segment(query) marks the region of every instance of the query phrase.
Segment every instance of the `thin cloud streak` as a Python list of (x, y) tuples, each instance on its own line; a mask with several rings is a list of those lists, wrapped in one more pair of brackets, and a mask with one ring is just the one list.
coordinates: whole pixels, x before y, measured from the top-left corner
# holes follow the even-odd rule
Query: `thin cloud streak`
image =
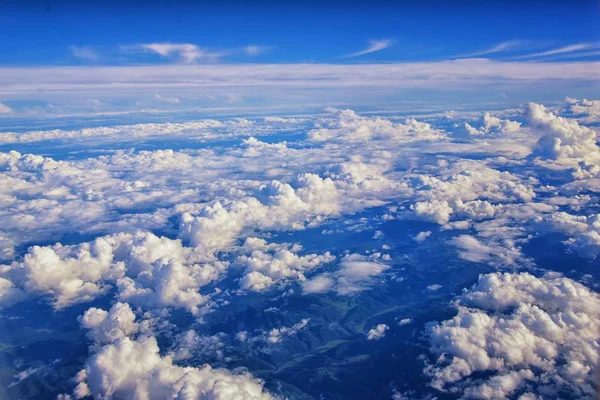
[(26, 96), (39, 96), (40, 91), (46, 94), (85, 94), (92, 91), (114, 96), (150, 91), (154, 94), (163, 90), (195, 90), (199, 88), (261, 88), (300, 88), (377, 87), (446, 88), (460, 89), (472, 85), (483, 87), (501, 82), (539, 82), (550, 80), (600, 81), (600, 62), (502, 62), (483, 59), (465, 59), (451, 61), (384, 64), (268, 64), (168, 65), (113, 67), (68, 67), (0, 68), (0, 96), (5, 99)]
[(351, 58), (360, 56), (368, 54), (382, 50), (391, 47), (394, 43), (390, 40), (373, 40), (369, 41), (369, 47), (363, 50), (346, 55), (344, 58)]
[(513, 50), (513, 49), (522, 47), (526, 42), (519, 40), (513, 40), (509, 41), (502, 42), (494, 46), (482, 51), (477, 52), (463, 55), (456, 58), (461, 58), (474, 57), (491, 54), (502, 52), (509, 50)]
[(592, 44), (586, 43), (588, 44), (575, 44), (562, 47), (542, 52), (534, 53), (516, 57), (513, 57), (513, 59), (524, 59), (549, 56), (557, 55), (561, 55), (567, 53), (572, 53), (580, 51), (594, 49), (600, 46), (597, 44)]

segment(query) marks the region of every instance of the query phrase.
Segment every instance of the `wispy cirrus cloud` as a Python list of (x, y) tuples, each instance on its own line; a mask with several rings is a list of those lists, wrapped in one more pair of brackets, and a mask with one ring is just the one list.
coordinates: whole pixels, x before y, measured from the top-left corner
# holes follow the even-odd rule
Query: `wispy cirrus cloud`
[(84, 60), (95, 61), (100, 58), (99, 54), (95, 50), (90, 47), (86, 46), (70, 46), (69, 48), (73, 56), (80, 59)]
[(508, 41), (505, 41), (497, 44), (484, 50), (463, 55), (457, 58), (463, 58), (474, 57), (492, 54), (499, 53), (520, 48), (527, 44), (527, 42), (520, 40), (512, 40)]
[(344, 58), (351, 58), (360, 56), (376, 52), (391, 47), (394, 41), (385, 39), (386, 40), (373, 40), (369, 41), (369, 45), (366, 49), (345, 55)]
[(544, 57), (552, 56), (569, 54), (584, 51), (600, 48), (600, 43), (580, 43), (578, 44), (574, 44), (552, 49), (546, 51), (540, 52), (514, 57), (516, 59), (522, 59)]
[(197, 62), (200, 60), (215, 61), (227, 53), (212, 52), (190, 43), (178, 43), (160, 42), (158, 43), (150, 43), (142, 44), (135, 46), (145, 51), (154, 53), (166, 58), (173, 58), (181, 62), (188, 64), (192, 64)]

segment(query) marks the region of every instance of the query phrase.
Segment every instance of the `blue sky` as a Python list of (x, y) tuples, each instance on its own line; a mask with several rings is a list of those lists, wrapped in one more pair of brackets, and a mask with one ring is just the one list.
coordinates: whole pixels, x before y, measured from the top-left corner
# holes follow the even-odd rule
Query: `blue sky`
[[(0, 44), (0, 64), (5, 65), (59, 65), (88, 64), (119, 65), (131, 63), (150, 63), (171, 61), (156, 54), (133, 51), (132, 47), (144, 43), (190, 43), (212, 54), (221, 54), (218, 61), (235, 62), (323, 62), (332, 63), (436, 60), (475, 55), (495, 48), (504, 50), (480, 55), (499, 59), (558, 50), (573, 45), (590, 46), (536, 58), (546, 60), (599, 59), (600, 47), (594, 45), (599, 39), (598, 17), (600, 10), (597, 1), (451, 2), (376, 2), (368, 4), (333, 2), (293, 5), (262, 2), (251, 6), (244, 3), (230, 3), (226, 6), (185, 3), (176, 5), (154, 2), (122, 5), (111, 2), (102, 6), (98, 3), (8, 2), (0, 6), (1, 16), (0, 34), (4, 39)], [(382, 50), (350, 58), (343, 56), (368, 49), (373, 41), (385, 43)], [(248, 53), (243, 50), (254, 45), (258, 51)], [(217, 60), (200, 58), (196, 61), (213, 62)]]
[[(409, 98), (421, 101), (441, 99), (450, 104), (497, 100), (515, 104), (529, 98), (536, 101), (558, 101), (566, 96), (590, 97), (597, 93), (600, 54), (599, 5), (598, 1), (448, 2), (310, 2), (297, 5), (281, 2), (209, 4), (148, 2), (23, 2), (9, 1), (0, 3), (0, 85), (0, 104), (4, 104), (5, 115), (57, 112), (64, 114), (104, 104), (103, 111), (144, 110), (242, 106), (293, 105), (293, 109), (349, 104), (355, 107), (396, 104)], [(259, 65), (261, 74), (250, 73), (246, 64)], [(350, 71), (344, 65), (358, 65)], [(138, 77), (148, 77), (142, 84)]]

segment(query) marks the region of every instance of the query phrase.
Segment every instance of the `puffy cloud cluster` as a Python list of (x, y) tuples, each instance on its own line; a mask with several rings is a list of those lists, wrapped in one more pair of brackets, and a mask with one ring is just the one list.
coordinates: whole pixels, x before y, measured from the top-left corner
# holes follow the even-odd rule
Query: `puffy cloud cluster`
[(414, 215), (422, 219), (442, 225), (447, 224), (454, 215), (464, 218), (475, 219), (485, 219), (494, 217), (499, 209), (498, 203), (522, 201), (528, 202), (536, 197), (536, 193), (529, 182), (524, 183), (516, 176), (508, 172), (503, 172), (484, 166), (460, 162), (447, 168), (448, 176), (417, 175), (410, 184), (418, 191), (416, 197), (421, 200), (410, 205)]
[(96, 398), (137, 398), (142, 399), (191, 398), (256, 400), (272, 398), (264, 389), (261, 381), (255, 380), (249, 373), (235, 373), (222, 369), (215, 369), (207, 365), (200, 368), (176, 366), (171, 356), (162, 356), (155, 337), (144, 335), (135, 338), (129, 337), (137, 331), (135, 316), (127, 304), (116, 303), (109, 312), (93, 308), (88, 310), (80, 319), (83, 326), (90, 329), (89, 335), (98, 345), (103, 344), (86, 361), (84, 369), (79, 372), (75, 378), (77, 385), (72, 393), (76, 399), (92, 396)]
[(136, 317), (128, 303), (116, 302), (108, 312), (104, 310), (96, 308), (89, 308), (78, 320), (84, 328), (88, 329), (88, 336), (92, 341), (102, 344), (113, 342), (121, 338), (127, 337), (138, 332), (138, 323), (135, 322)]
[(135, 340), (124, 338), (103, 347), (86, 362), (85, 368), (78, 376), (78, 385), (74, 392), (76, 398), (82, 398), (91, 395), (97, 398), (135, 398), (155, 400), (170, 398), (195, 398), (255, 400), (272, 398), (264, 389), (260, 381), (254, 379), (247, 373), (234, 374), (226, 370), (212, 368), (208, 365), (200, 368), (194, 367), (182, 367), (174, 364), (170, 356), (162, 357), (159, 353), (159, 348), (154, 337), (143, 336)]
[(587, 215), (572, 215), (565, 212), (558, 212), (540, 220), (542, 227), (549, 230), (562, 233), (571, 236), (565, 243), (572, 251), (585, 257), (594, 258), (600, 254), (600, 214)]
[(372, 140), (386, 140), (399, 142), (403, 142), (435, 140), (440, 140), (446, 137), (444, 133), (431, 127), (429, 124), (410, 118), (403, 123), (394, 123), (389, 120), (377, 117), (361, 117), (351, 110), (340, 110), (330, 109), (337, 117), (333, 120), (324, 120), (323, 123), (327, 126), (311, 130), (308, 134), (310, 140), (318, 142), (328, 141), (353, 142), (362, 142)]
[[(433, 235), (456, 248), (461, 259), (497, 267), (534, 264), (522, 254), (521, 246), (539, 230), (565, 233), (569, 250), (591, 258), (600, 253), (599, 219), (585, 208), (594, 202), (600, 173), (595, 131), (579, 120), (558, 117), (540, 105), (530, 105), (525, 126), (485, 113), (480, 127), (467, 126), (475, 137), (452, 138), (429, 124), (409, 119), (403, 122), (376, 117), (362, 117), (348, 109), (317, 121), (307, 138), (296, 135), (297, 126), (277, 131), (286, 142), (256, 139), (288, 124), (301, 124), (315, 119), (264, 118), (265, 123), (242, 120), (143, 125), (75, 130), (0, 134), (0, 141), (22, 143), (54, 139), (123, 141), (143, 136), (149, 141), (172, 135), (202, 141), (236, 138), (240, 143), (191, 150), (117, 151), (59, 161), (31, 154), (0, 153), (0, 258), (10, 260), (0, 267), (0, 306), (10, 306), (30, 296), (43, 296), (59, 309), (109, 294), (116, 303), (107, 311), (91, 308), (79, 318), (94, 343), (84, 370), (78, 376), (77, 397), (92, 395), (98, 398), (267, 398), (261, 384), (246, 374), (178, 364), (181, 360), (215, 359), (225, 363), (232, 337), (222, 332), (205, 337), (186, 325), (185, 332), (178, 331), (171, 346), (161, 353), (148, 328), (148, 320), (136, 321), (135, 313), (172, 318), (164, 309), (179, 308), (201, 318), (210, 310), (227, 306), (248, 293), (283, 289), (296, 282), (305, 294), (355, 295), (388, 277), (390, 254), (367, 252), (336, 257), (324, 250), (305, 252), (300, 244), (271, 243), (259, 238), (285, 237), (275, 231), (301, 230), (327, 223), (324, 233), (365, 231), (366, 245), (392, 249), (391, 220), (415, 218), (435, 223), (413, 237), (416, 247)], [(438, 361), (428, 369), (436, 387), (469, 397), (500, 398), (515, 394), (525, 400), (560, 390), (585, 398), (591, 391), (597, 347), (597, 295), (567, 278), (494, 274), (485, 276), (458, 300), (458, 316), (427, 328)], [(261, 351), (308, 328), (308, 318), (296, 324), (237, 334), (238, 345)], [(381, 323), (364, 333), (369, 340), (383, 337), (390, 328)], [(451, 283), (427, 285), (426, 296), (452, 291)], [(73, 233), (96, 239), (73, 245), (44, 245), (57, 240), (76, 244)], [(298, 291), (290, 290), (272, 297), (283, 304)], [(354, 222), (339, 217), (372, 207)], [(585, 101), (573, 104), (571, 114), (585, 113), (575, 107), (596, 107)], [(24, 245), (43, 243), (24, 252)], [(241, 291), (229, 286), (236, 281)], [(406, 317), (398, 325), (412, 322)], [(527, 157), (536, 145), (537, 153)]]
[(481, 125), (478, 129), (465, 122), (465, 128), (469, 134), (475, 136), (479, 135), (483, 135), (491, 133), (498, 133), (513, 132), (519, 130), (521, 126), (521, 123), (514, 121), (503, 119), (501, 119), (491, 115), (489, 112), (485, 112), (482, 118)]
[(140, 231), (134, 234), (117, 234), (97, 238), (93, 241), (71, 246), (56, 245), (43, 247), (37, 246), (32, 247), (21, 262), (4, 267), (4, 275), (11, 277), (12, 282), (27, 292), (50, 297), (55, 308), (59, 309), (75, 303), (85, 302), (108, 292), (112, 287), (117, 286), (117, 299), (146, 308), (162, 308), (166, 307), (183, 308), (197, 315), (199, 308), (208, 298), (200, 293), (200, 288), (215, 280), (227, 267), (227, 263), (216, 261), (209, 255), (192, 248), (185, 248), (179, 240), (174, 240)]
[(345, 256), (340, 262), (340, 269), (333, 273), (323, 273), (315, 276), (301, 283), (305, 294), (324, 293), (334, 290), (338, 295), (348, 295), (359, 292), (367, 288), (373, 282), (373, 278), (383, 273), (389, 266), (379, 261), (386, 256), (379, 253), (374, 253), (368, 256), (364, 256), (359, 254), (350, 254)]
[[(440, 390), (463, 393), (466, 398), (504, 398), (519, 390), (532, 391), (554, 397), (563, 392), (578, 398), (593, 398), (600, 351), (600, 297), (581, 284), (558, 275), (549, 275), (539, 278), (526, 273), (495, 273), (480, 276), (479, 281), (458, 299), (458, 314), (452, 319), (430, 325), (428, 331), (432, 352), (439, 355), (438, 362), (425, 370), (432, 379), (432, 385)], [(487, 372), (488, 378), (473, 378), (477, 372)]]
[(590, 100), (584, 99), (580, 100), (568, 97), (565, 99), (567, 104), (566, 111), (570, 114), (576, 116), (581, 121), (589, 123), (598, 122), (600, 118), (600, 100)]
[(581, 125), (575, 120), (558, 116), (547, 110), (543, 105), (530, 103), (528, 108), (527, 117), (531, 126), (540, 136), (538, 143), (538, 151), (541, 156), (568, 165), (575, 165), (581, 161), (585, 161), (596, 164), (600, 163), (600, 149), (596, 143), (598, 141), (596, 132), (592, 129)]
[(241, 288), (257, 292), (262, 291), (274, 285), (292, 280), (304, 281), (306, 279), (304, 275), (305, 271), (308, 271), (335, 260), (336, 257), (327, 252), (322, 255), (310, 254), (300, 256), (296, 253), (301, 250), (301, 246), (297, 245), (292, 246), (285, 244), (268, 246), (264, 240), (255, 238), (247, 238), (244, 247), (253, 249), (250, 255), (241, 255), (235, 261), (234, 265), (245, 268), (244, 275), (241, 279), (240, 284)]
[(277, 181), (273, 181), (265, 185), (261, 186), (256, 196), (226, 203), (217, 202), (211, 206), (204, 206), (196, 216), (184, 212), (181, 219), (181, 229), (184, 236), (195, 246), (200, 247), (208, 251), (220, 251), (231, 245), (236, 238), (246, 230), (260, 229), (264, 230), (273, 229), (285, 230), (292, 229), (303, 229), (306, 222), (317, 223), (321, 217), (335, 214), (340, 211), (339, 194), (333, 181), (328, 178), (324, 179), (314, 174), (303, 174), (296, 179), (295, 188), (290, 185)]

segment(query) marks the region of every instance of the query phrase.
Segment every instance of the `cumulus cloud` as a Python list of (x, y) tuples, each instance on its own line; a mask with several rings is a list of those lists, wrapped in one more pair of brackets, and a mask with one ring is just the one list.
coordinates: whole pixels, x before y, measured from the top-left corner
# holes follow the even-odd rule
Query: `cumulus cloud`
[(124, 397), (158, 399), (183, 397), (190, 398), (206, 397), (216, 399), (271, 399), (270, 395), (262, 389), (262, 383), (246, 373), (235, 374), (223, 369), (214, 369), (207, 365), (200, 368), (192, 367), (182, 367), (174, 364), (170, 356), (160, 356), (156, 338), (147, 336), (142, 336), (135, 340), (125, 337), (103, 347), (86, 361), (85, 368), (77, 376), (78, 384), (74, 391), (75, 398), (82, 398), (91, 395), (97, 398)]
[(340, 295), (350, 295), (366, 289), (372, 282), (373, 278), (383, 273), (389, 266), (379, 261), (384, 258), (381, 253), (374, 253), (368, 256), (364, 256), (359, 254), (350, 254), (344, 257), (340, 262), (340, 269), (334, 273), (325, 273), (317, 275), (307, 280), (302, 283), (304, 293), (308, 294), (315, 293), (324, 293), (333, 290)]
[(386, 331), (389, 330), (389, 326), (385, 324), (378, 324), (377, 326), (371, 329), (367, 332), (367, 340), (378, 340), (384, 337), (385, 337)]
[[(554, 393), (565, 392), (579, 398), (593, 398), (598, 364), (600, 301), (598, 295), (582, 285), (569, 279), (554, 275), (538, 278), (529, 274), (494, 273), (480, 276), (478, 282), (460, 297), (457, 304), (458, 314), (452, 319), (429, 325), (428, 330), (432, 353), (439, 355), (437, 362), (425, 370), (432, 379), (432, 385), (440, 390), (463, 391), (464, 396), (470, 398), (493, 398), (510, 396), (516, 389), (525, 387), (534, 388), (536, 393)], [(487, 372), (489, 377), (474, 378), (477, 372)], [(466, 389), (461, 383), (470, 378), (472, 382)]]
[(570, 250), (585, 257), (596, 258), (600, 252), (600, 214), (587, 215), (572, 215), (565, 212), (558, 212), (544, 218), (539, 218), (540, 227), (551, 231), (563, 233), (572, 236), (564, 242)]
[(567, 106), (565, 112), (572, 116), (574, 116), (580, 121), (587, 123), (592, 123), (600, 121), (600, 100), (592, 100), (584, 99), (580, 100), (568, 97), (565, 99)]
[[(327, 252), (322, 255), (310, 254), (300, 256), (296, 253), (302, 248), (298, 245), (293, 246), (285, 245), (271, 246), (271, 249), (265, 243), (257, 244), (257, 239), (253, 238), (247, 238), (245, 247), (249, 247), (248, 242), (253, 242), (251, 246), (255, 248), (250, 255), (241, 255), (235, 261), (234, 265), (245, 268), (244, 275), (241, 279), (240, 284), (241, 288), (253, 291), (262, 291), (278, 283), (282, 283), (286, 281), (295, 280), (303, 281), (306, 279), (304, 275), (305, 271), (309, 271), (322, 265), (334, 261), (336, 257)], [(255, 249), (260, 246), (263, 249)], [(265, 249), (271, 250), (266, 252)]]
[(478, 129), (465, 122), (465, 128), (469, 134), (475, 136), (479, 135), (483, 135), (491, 133), (498, 133), (513, 132), (519, 130), (521, 126), (521, 123), (514, 121), (503, 119), (505, 120), (492, 116), (489, 112), (485, 112), (482, 118), (481, 125)]
[(101, 344), (113, 342), (120, 339), (131, 335), (138, 332), (138, 325), (135, 321), (136, 317), (128, 304), (119, 302), (114, 304), (108, 312), (104, 310), (96, 308), (89, 308), (79, 319), (80, 324), (88, 330), (88, 337), (93, 341)]
[(414, 240), (420, 243), (425, 241), (432, 233), (431, 231), (421, 231), (423, 232), (419, 232), (415, 237)]
[(542, 105), (530, 103), (527, 113), (527, 117), (532, 127), (540, 136), (538, 143), (538, 152), (540, 156), (561, 162), (573, 165), (581, 161), (585, 161), (596, 164), (600, 163), (600, 148), (596, 145), (597, 139), (596, 132), (592, 129), (581, 125), (575, 120), (561, 117), (556, 115), (549, 111)]
[(209, 251), (217, 251), (223, 249), (232, 244), (238, 235), (249, 229), (302, 229), (305, 223), (310, 221), (317, 222), (319, 217), (335, 214), (340, 211), (337, 188), (332, 180), (328, 178), (324, 179), (314, 174), (304, 174), (297, 177), (295, 187), (278, 181), (273, 181), (260, 187), (256, 197), (251, 197), (238, 201), (229, 202), (224, 205), (218, 202), (211, 206), (204, 207), (196, 217), (186, 212), (182, 217), (181, 228), (184, 236), (195, 246), (201, 247)]
[(327, 141), (358, 142), (372, 140), (387, 140), (405, 142), (427, 140), (440, 140), (445, 138), (445, 134), (433, 128), (428, 124), (423, 122), (419, 122), (414, 119), (408, 119), (403, 123), (394, 123), (386, 119), (375, 117), (362, 117), (351, 110), (340, 110), (332, 109), (331, 111), (336, 115), (337, 119), (329, 123), (324, 127), (312, 130), (308, 134), (309, 139), (316, 142)]
[(183, 247), (180, 241), (157, 236), (146, 232), (138, 232), (134, 234), (117, 234), (96, 238), (94, 241), (71, 246), (56, 245), (44, 247), (33, 246), (25, 256), (23, 262), (13, 264), (5, 273), (13, 275), (13, 282), (17, 282), (25, 291), (49, 297), (55, 308), (59, 309), (78, 303), (89, 301), (108, 292), (111, 288), (117, 286), (117, 299), (145, 308), (183, 308), (196, 315), (208, 298), (200, 293), (200, 288), (215, 280), (227, 267), (227, 263), (216, 261), (210, 256), (191, 248)]

